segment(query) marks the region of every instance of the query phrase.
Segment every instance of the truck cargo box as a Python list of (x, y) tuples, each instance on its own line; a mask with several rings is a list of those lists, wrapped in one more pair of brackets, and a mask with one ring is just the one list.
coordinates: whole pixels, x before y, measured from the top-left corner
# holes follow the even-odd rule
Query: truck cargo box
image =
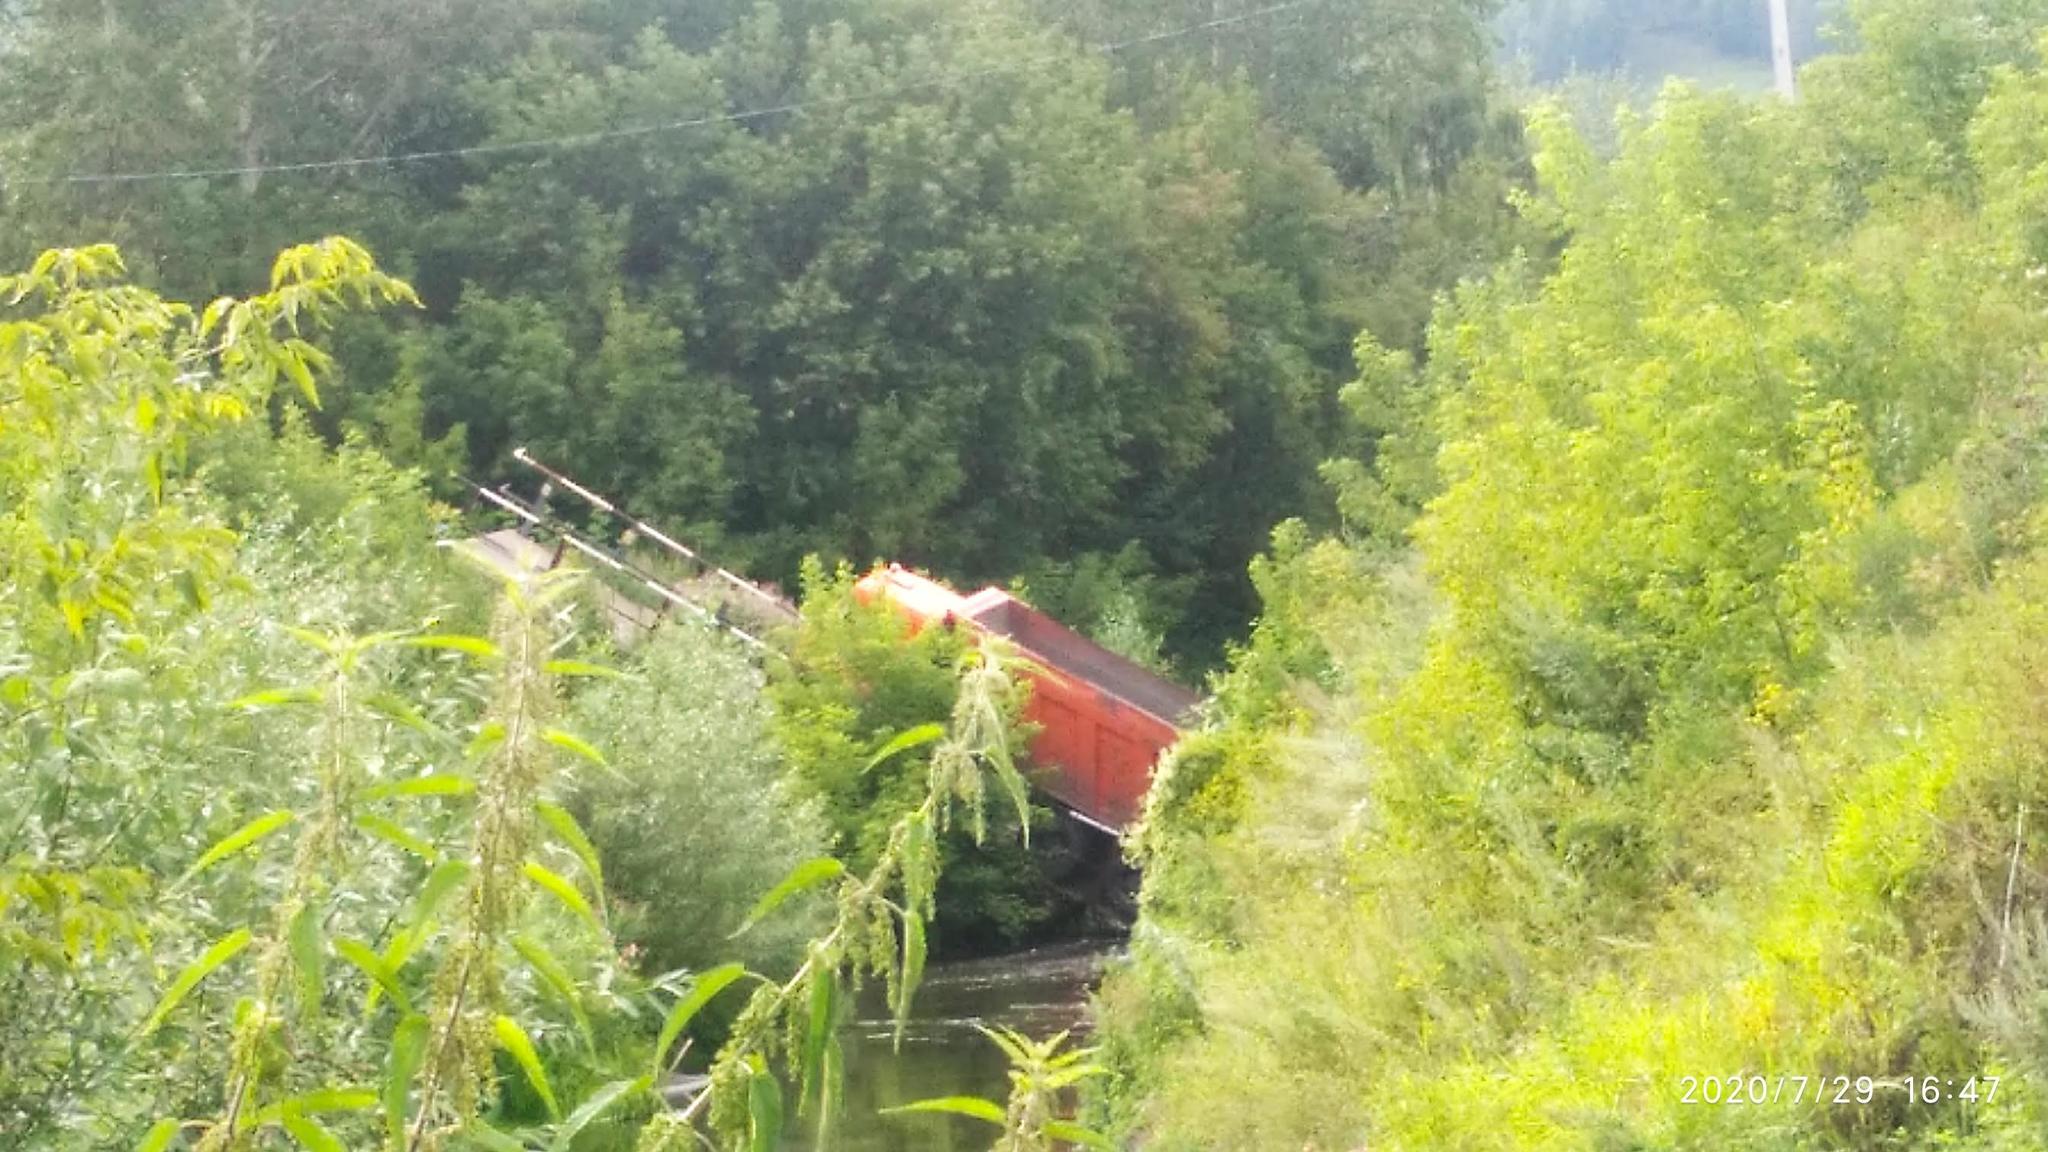
[(1004, 637), (1033, 664), (1031, 697), (1024, 716), (1039, 728), (1029, 750), (1043, 789), (1077, 816), (1105, 830), (1119, 833), (1137, 816), (1158, 759), (1192, 720), (1198, 695), (1097, 644), (998, 589), (988, 588), (966, 598), (923, 575), (892, 565), (867, 575), (857, 587), (864, 600), (884, 596), (918, 627), (952, 622)]

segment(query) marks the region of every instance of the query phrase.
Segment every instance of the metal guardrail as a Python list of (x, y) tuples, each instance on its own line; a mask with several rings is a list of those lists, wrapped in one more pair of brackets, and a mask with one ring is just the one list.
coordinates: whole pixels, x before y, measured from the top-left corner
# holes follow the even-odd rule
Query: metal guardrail
[(549, 481), (578, 496), (597, 510), (625, 521), (635, 532), (651, 540), (752, 599), (774, 615), (792, 623), (801, 617), (794, 605), (715, 563), (631, 513), (621, 505), (585, 487), (566, 475), (537, 460), (523, 446), (514, 450), (513, 459), (539, 473)]
[(584, 539), (568, 526), (527, 506), (520, 501), (461, 476), (461, 481), (480, 497), (535, 529), (549, 534), (601, 566), (638, 583), (670, 605), (682, 609), (703, 622), (727, 632), (756, 650), (782, 657), (780, 650), (727, 620), (717, 611), (705, 608), (630, 561)]

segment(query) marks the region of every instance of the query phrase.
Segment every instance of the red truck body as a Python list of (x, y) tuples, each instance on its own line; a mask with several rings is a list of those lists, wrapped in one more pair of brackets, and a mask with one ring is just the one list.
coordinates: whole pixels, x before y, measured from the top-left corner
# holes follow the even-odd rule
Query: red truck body
[(1039, 728), (1030, 749), (1041, 788), (1090, 825), (1119, 833), (1137, 817), (1159, 756), (1176, 741), (1200, 700), (1194, 693), (1093, 642), (998, 589), (988, 588), (967, 598), (922, 575), (891, 565), (863, 577), (857, 589), (864, 600), (885, 597), (919, 628), (949, 621), (1005, 637), (1032, 663), (1032, 693), (1024, 717)]

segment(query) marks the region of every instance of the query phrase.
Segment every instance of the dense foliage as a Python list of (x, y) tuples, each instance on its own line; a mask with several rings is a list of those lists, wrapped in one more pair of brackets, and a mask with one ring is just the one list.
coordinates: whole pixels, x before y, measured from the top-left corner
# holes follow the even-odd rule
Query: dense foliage
[[(291, 388), (312, 404), (329, 358), (310, 340), (343, 308), (416, 299), (353, 243), (335, 238), (278, 256), (267, 293), (190, 308), (128, 284), (114, 249), (53, 250), (0, 285), (12, 311), (0, 327), (0, 766), (8, 817), (0, 874), (0, 957), (9, 981), (0, 1011), (0, 1136), (10, 1148), (263, 1149), (588, 1147), (774, 1147), (788, 1086), (823, 1133), (836, 1114), (840, 1008), (863, 979), (886, 980), (900, 1025), (924, 966), (946, 834), (956, 820), (983, 838), (991, 787), (1015, 820), (1027, 819), (1026, 783), (1009, 755), (1015, 692), (998, 648), (958, 653), (951, 704), (934, 722), (885, 744), (875, 763), (916, 753), (924, 781), (856, 871), (833, 857), (803, 859), (814, 836), (806, 808), (783, 797), (756, 674), (712, 639), (679, 626), (644, 648), (631, 677), (580, 657), (593, 644), (573, 567), (507, 583), (484, 636), (448, 627), (478, 621), (478, 596), (444, 565), (431, 538), (444, 519), (413, 477), (353, 444), (333, 454), (288, 419), (276, 439), (255, 419)], [(725, 989), (750, 976), (755, 987), (709, 1061), (710, 1085), (678, 1112), (660, 1107), (658, 1091), (692, 1047), (691, 1024)], [(698, 967), (650, 976), (615, 951), (608, 893), (660, 904), (663, 919), (626, 924), (649, 953)], [(621, 764), (557, 722), (575, 681), (605, 682), (574, 700), (579, 716), (611, 725)], [(737, 945), (782, 904), (813, 889), (831, 892), (830, 912)], [(1008, 1146), (1042, 1150), (1055, 1134), (1042, 1092), (1016, 1105), (1033, 1120)], [(699, 958), (741, 948), (773, 964), (773, 976)], [(719, 825), (664, 842), (657, 827), (688, 819)], [(585, 824), (620, 849), (613, 881)]]
[[(150, 283), (204, 299), (255, 275), (277, 248), (316, 229), (359, 236), (421, 289), (423, 315), (349, 321), (334, 339), (345, 368), (330, 385), (326, 433), (357, 426), (404, 463), (501, 480), (519, 443), (762, 578), (791, 584), (801, 557), (902, 560), (962, 581), (1006, 580), (1036, 566), (1127, 553), (1172, 596), (1145, 609), (1183, 660), (1207, 665), (1253, 610), (1243, 569), (1281, 518), (1328, 513), (1314, 469), (1331, 450), (1351, 339), (1366, 325), (1392, 347), (1416, 346), (1434, 293), (1503, 252), (1502, 195), (1520, 147), (1488, 81), (1487, 4), (1365, 0), (1265, 14), (1186, 2), (1040, 6), (1021, 0), (714, 3), (435, 0), (334, 5), (262, 0), (0, 6), (0, 246), (19, 259), (51, 243), (120, 242)], [(333, 160), (444, 153), (402, 161), (322, 166)]]
[[(1117, 1085), (1104, 1113), (1157, 1148), (2037, 1147), (2043, 1138), (2039, 867), (2041, 523), (2041, 122), (2048, 79), (2030, 49), (2048, 12), (1994, 3), (1936, 16), (1922, 4), (1860, 3), (1864, 51), (1810, 67), (1801, 106), (1668, 91), (1648, 116), (1623, 121), (1617, 158), (1604, 163), (1555, 109), (1533, 117), (1540, 188), (1524, 210), (1559, 239), (1555, 265), (1520, 259), (1462, 289), (1436, 316), (1426, 371), (1366, 347), (1354, 396), (1409, 397), (1396, 452), (1331, 470), (1355, 519), (1411, 520), (1408, 548), (1283, 533), (1260, 576), (1267, 614), (1222, 686), (1219, 724), (1184, 744), (1156, 787), (1138, 849), (1149, 872), (1132, 962), (1103, 995)], [(1806, 1105), (1687, 1105), (1684, 1077), (1806, 1076)], [(1872, 1077), (1852, 1107), (1812, 1107), (1814, 1077)], [(1924, 1078), (1952, 1083), (1928, 1103)]]
[(601, 681), (579, 694), (572, 707), (575, 731), (603, 734), (606, 757), (613, 771), (585, 774), (572, 804), (603, 857), (619, 938), (648, 971), (704, 968), (730, 959), (746, 959), (765, 971), (787, 969), (812, 924), (787, 916), (753, 931), (741, 943), (731, 940), (749, 907), (800, 863), (823, 853), (824, 831), (815, 806), (804, 802), (775, 737), (761, 671), (750, 655), (718, 632), (683, 622), (664, 629), (617, 662), (625, 676)]
[[(1486, 65), (1489, 4), (1386, 0), (1245, 10), (1197, 2), (363, 3), (108, 0), (0, 7), (0, 216), (27, 272), (0, 280), (0, 1140), (33, 1148), (442, 1147), (773, 1147), (794, 1119), (830, 1130), (844, 1070), (837, 1037), (863, 981), (881, 985), (900, 1028), (930, 952), (1027, 940), (1056, 910), (1021, 760), (1020, 695), (1002, 648), (858, 603), (848, 563), (886, 554), (964, 580), (1016, 579), (1036, 601), (1152, 664), (1198, 671), (1235, 635), (1206, 723), (1163, 762), (1129, 849), (1146, 874), (1129, 960), (1102, 991), (1099, 1053), (1010, 1036), (1016, 1096), (933, 1105), (1000, 1124), (1009, 1147), (1091, 1137), (1054, 1115), (1062, 1091), (1102, 1070), (1097, 1117), (1146, 1149), (2033, 1148), (2048, 1140), (2042, 646), (2047, 642), (2048, 2), (1847, 0), (1845, 52), (1808, 65), (1797, 104), (1668, 87), (1648, 110), (1588, 124), (1606, 80), (1505, 118)], [(634, 652), (612, 653), (564, 578), (491, 591), (429, 542), (461, 532), (423, 471), (499, 477), (520, 443), (807, 596), (805, 620), (763, 670), (710, 631), (674, 625)], [(1753, 4), (1519, 4), (1501, 18), (1539, 74), (1616, 63), (1625, 38), (1683, 34), (1748, 53), (1762, 32)], [(1742, 1075), (1799, 1104), (1693, 1105), (1686, 1079)], [(420, 293), (341, 239), (269, 255), (284, 237), (326, 226), (374, 237)], [(686, 1063), (709, 1087), (670, 1110), (654, 1090)], [(138, 287), (110, 247), (29, 251), (86, 235), (139, 253)], [(1813, 1104), (1834, 1075), (1857, 1104)]]
[[(775, 662), (770, 686), (775, 728), (788, 759), (791, 789), (820, 806), (837, 856), (863, 870), (888, 851), (896, 823), (925, 800), (932, 750), (909, 749), (877, 765), (874, 754), (898, 734), (944, 723), (960, 705), (960, 665), (976, 650), (973, 638), (965, 629), (929, 628), (908, 637), (902, 617), (887, 603), (862, 603), (848, 568), (828, 573), (815, 563), (805, 568), (805, 620), (789, 645), (790, 660)], [(1031, 851), (1015, 811), (999, 809), (990, 814), (991, 828), (962, 826), (942, 837), (937, 848), (943, 866), (930, 941), (940, 953), (991, 953), (1025, 942), (1045, 926), (1060, 904), (1046, 874), (1046, 856)], [(1001, 719), (1008, 743), (1022, 748), (1026, 732), (1017, 714), (1022, 700), (1010, 700)], [(1050, 823), (1050, 812), (1034, 807), (1030, 817), (1041, 829)]]

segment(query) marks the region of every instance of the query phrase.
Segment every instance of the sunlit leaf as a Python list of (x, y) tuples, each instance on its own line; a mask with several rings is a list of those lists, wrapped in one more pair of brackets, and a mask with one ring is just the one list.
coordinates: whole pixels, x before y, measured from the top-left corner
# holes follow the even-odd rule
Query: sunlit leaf
[(733, 935), (737, 936), (747, 932), (772, 911), (793, 896), (843, 875), (845, 871), (845, 865), (835, 857), (821, 857), (800, 864), (780, 883), (759, 900)]
[(575, 1137), (594, 1120), (622, 1100), (651, 1087), (651, 1081), (646, 1076), (630, 1080), (616, 1080), (601, 1086), (560, 1125), (550, 1146), (550, 1152), (571, 1152)]
[(570, 848), (589, 876), (592, 889), (602, 904), (604, 891), (604, 879), (601, 860), (595, 847), (573, 815), (564, 808), (548, 802), (536, 804), (536, 812), (561, 841)]
[(294, 814), (288, 811), (274, 811), (251, 820), (210, 847), (199, 859), (172, 887), (181, 887), (213, 865), (250, 847), (292, 822)]
[(233, 932), (213, 944), (206, 952), (180, 972), (138, 1031), (138, 1038), (150, 1035), (182, 1003), (201, 982), (247, 947), (253, 938), (250, 930), (243, 928)]
[(476, 783), (472, 778), (451, 774), (438, 774), (387, 782), (364, 789), (362, 796), (369, 800), (379, 800), (397, 797), (466, 796), (475, 793)]
[(862, 769), (864, 774), (899, 755), (914, 748), (933, 743), (943, 738), (946, 733), (945, 725), (930, 723), (904, 731), (889, 741), (879, 750), (873, 754)]
[(524, 874), (536, 884), (552, 895), (571, 911), (584, 920), (596, 931), (602, 935), (605, 931), (604, 925), (589, 902), (572, 883), (536, 861), (527, 861), (523, 867)]
[(495, 644), (481, 637), (449, 634), (439, 635), (411, 636), (394, 641), (396, 645), (421, 649), (456, 652), (482, 659), (493, 660), (502, 657), (502, 652)]
[(347, 636), (333, 636), (294, 626), (284, 626), (283, 631), (291, 638), (304, 645), (329, 656), (339, 656), (348, 648), (349, 642)]
[(509, 1016), (499, 1015), (493, 1018), (493, 1032), (500, 1046), (512, 1057), (543, 1102), (552, 1118), (560, 1120), (563, 1116), (544, 1067), (530, 1039), (523, 1028)]
[(239, 697), (229, 702), (227, 708), (257, 710), (279, 707), (317, 703), (324, 699), (324, 695), (320, 689), (309, 687), (289, 687), (263, 690)]
[(659, 1084), (668, 1071), (669, 1054), (684, 1030), (697, 1013), (726, 988), (746, 974), (743, 965), (732, 963), (712, 969), (700, 974), (688, 993), (672, 1007), (666, 1017), (654, 1050), (653, 1082)]
[(437, 736), (442, 735), (425, 717), (405, 701), (389, 693), (378, 693), (367, 698), (363, 702), (365, 708), (407, 728), (426, 736)]
[(142, 1139), (135, 1147), (134, 1152), (163, 1152), (179, 1134), (183, 1126), (182, 1122), (176, 1119), (167, 1118), (158, 1121), (147, 1131)]
[(543, 664), (543, 671), (552, 675), (568, 677), (620, 678), (624, 675), (618, 670), (607, 666), (576, 660), (552, 660)]
[(953, 1096), (920, 1100), (909, 1104), (880, 1110), (884, 1115), (895, 1114), (937, 1113), (967, 1116), (1001, 1126), (1006, 1122), (1006, 1113), (1003, 1107), (991, 1101), (973, 1097)]
[(542, 732), (541, 739), (545, 742), (569, 752), (595, 765), (608, 768), (609, 764), (605, 757), (593, 746), (574, 734), (556, 728), (548, 728)]
[(402, 1014), (411, 1014), (413, 1010), (411, 1002), (402, 985), (397, 972), (366, 944), (350, 938), (337, 937), (331, 942), (336, 954), (374, 981), (393, 1002)]
[(437, 862), (440, 856), (439, 851), (432, 845), (391, 820), (373, 813), (360, 812), (355, 815), (353, 823), (364, 832), (375, 838), (420, 858), (430, 864)]

